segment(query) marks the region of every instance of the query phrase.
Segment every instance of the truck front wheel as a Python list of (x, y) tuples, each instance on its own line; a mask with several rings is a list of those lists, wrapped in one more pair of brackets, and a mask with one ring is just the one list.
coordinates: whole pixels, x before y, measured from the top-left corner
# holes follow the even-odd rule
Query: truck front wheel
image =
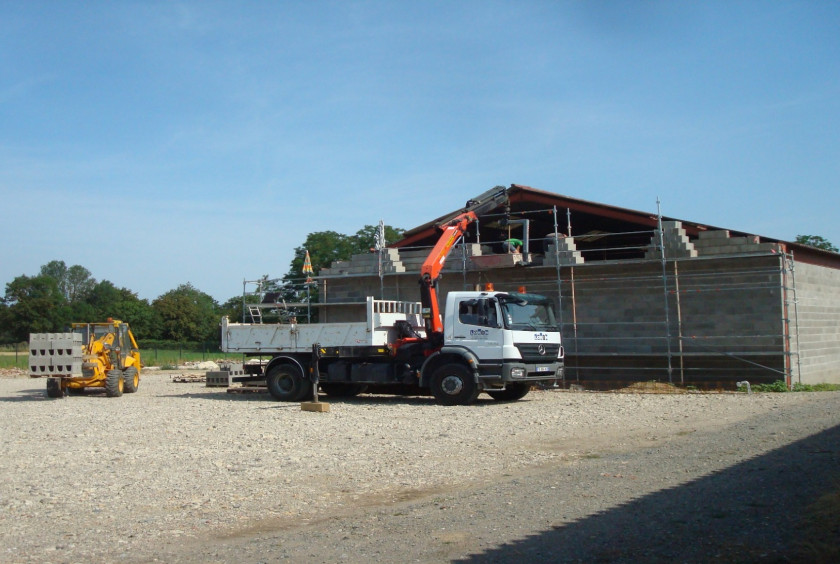
[(277, 401), (300, 401), (307, 393), (312, 394), (312, 383), (304, 379), (299, 369), (291, 364), (280, 364), (271, 368), (266, 375), (266, 384), (269, 392)]
[(434, 371), (430, 383), (432, 394), (442, 405), (468, 405), (476, 400), (479, 390), (472, 374), (463, 364), (451, 363), (442, 366)]

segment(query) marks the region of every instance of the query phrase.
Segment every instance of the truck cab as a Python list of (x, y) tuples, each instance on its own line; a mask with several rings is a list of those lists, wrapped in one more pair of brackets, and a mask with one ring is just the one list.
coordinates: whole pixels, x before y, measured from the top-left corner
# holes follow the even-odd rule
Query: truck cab
[[(497, 399), (515, 400), (523, 397), (535, 383), (552, 384), (563, 377), (564, 353), (559, 330), (549, 298), (534, 294), (489, 291), (485, 292), (450, 292), (447, 296), (444, 319), (444, 343), (439, 352), (429, 358), (423, 368), (423, 381), (442, 403), (462, 404), (471, 402), (478, 393), (485, 392)], [(463, 368), (468, 369), (470, 382), (464, 382), (461, 374)], [(441, 375), (441, 369), (449, 364), (450, 375)]]

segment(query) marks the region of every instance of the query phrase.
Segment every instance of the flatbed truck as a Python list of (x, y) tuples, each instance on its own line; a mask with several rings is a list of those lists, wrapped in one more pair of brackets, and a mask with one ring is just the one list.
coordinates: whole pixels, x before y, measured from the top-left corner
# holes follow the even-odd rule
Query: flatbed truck
[(272, 357), (265, 368), (266, 385), (273, 398), (285, 401), (298, 401), (316, 394), (318, 384), (324, 393), (335, 396), (353, 396), (369, 389), (430, 391), (442, 405), (470, 405), (482, 391), (499, 400), (516, 400), (525, 396), (534, 384), (552, 384), (563, 377), (564, 355), (559, 328), (549, 298), (524, 292), (480, 291), (451, 292), (447, 295), (444, 312), (440, 311), (437, 288), (440, 275), (449, 252), (479, 215), (507, 202), (506, 188), (498, 187), (470, 201), (462, 212), (439, 226), (442, 234), (421, 268), (419, 303), (366, 299), (366, 320), (352, 323), (280, 324), (232, 323), (224, 317), (221, 326), (221, 348), (223, 352)]

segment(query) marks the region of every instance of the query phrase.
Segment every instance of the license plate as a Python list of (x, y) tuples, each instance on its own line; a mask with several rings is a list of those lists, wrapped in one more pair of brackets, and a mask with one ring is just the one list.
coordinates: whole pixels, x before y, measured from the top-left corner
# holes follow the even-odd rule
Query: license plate
[(551, 371), (551, 367), (543, 366), (538, 366), (536, 369), (537, 372), (549, 372)]

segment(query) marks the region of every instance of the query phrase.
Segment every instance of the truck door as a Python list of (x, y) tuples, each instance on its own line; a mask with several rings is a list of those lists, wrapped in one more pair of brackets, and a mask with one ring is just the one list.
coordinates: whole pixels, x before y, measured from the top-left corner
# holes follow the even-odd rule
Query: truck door
[(467, 346), (477, 357), (485, 370), (491, 365), (502, 362), (503, 339), (504, 333), (500, 322), (501, 318), (497, 302), (491, 298), (468, 298), (460, 301), (457, 307), (457, 317), (454, 321), (453, 328), (453, 345)]

